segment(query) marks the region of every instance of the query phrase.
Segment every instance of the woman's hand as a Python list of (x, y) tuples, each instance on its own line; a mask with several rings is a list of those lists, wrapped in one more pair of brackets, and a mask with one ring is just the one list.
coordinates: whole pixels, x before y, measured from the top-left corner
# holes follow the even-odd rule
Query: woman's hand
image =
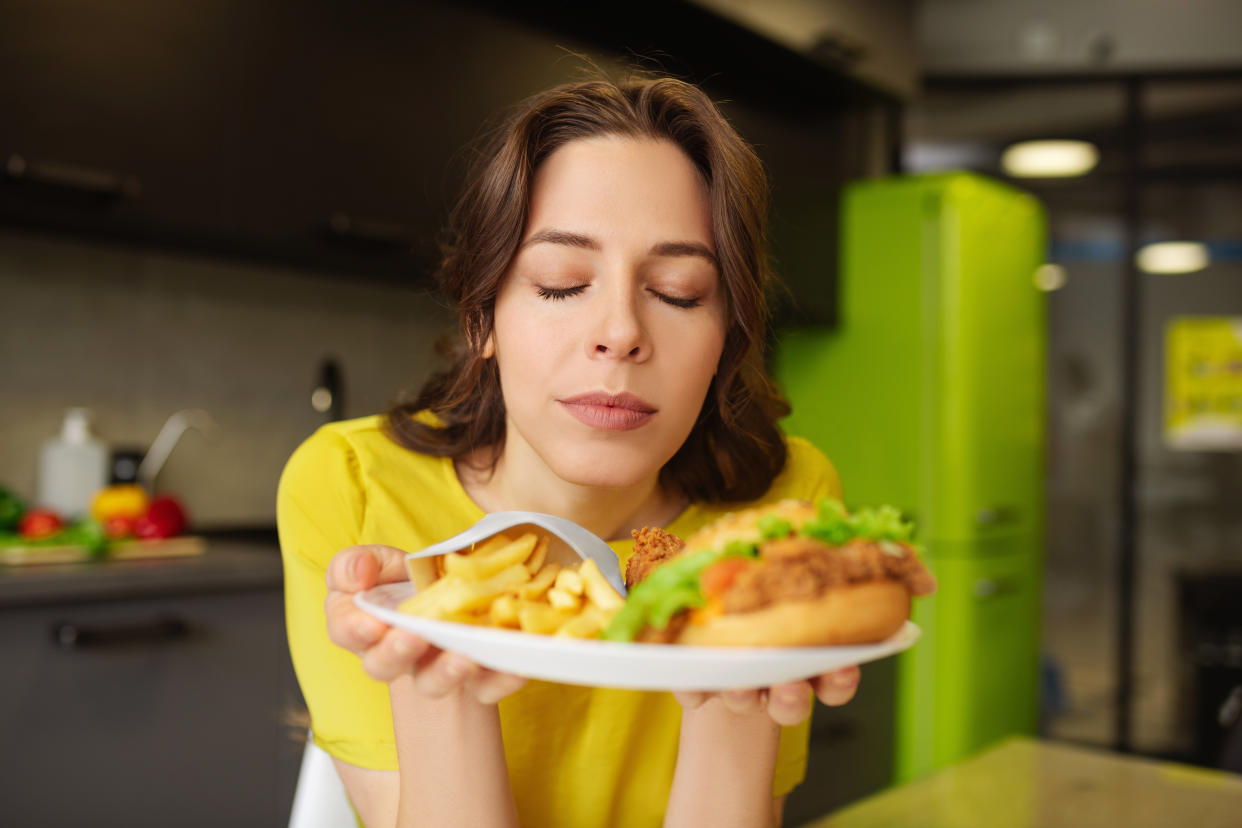
[(673, 694), (685, 709), (694, 709), (717, 696), (729, 710), (737, 714), (765, 712), (779, 725), (787, 726), (799, 724), (811, 714), (811, 690), (826, 706), (841, 706), (850, 701), (856, 692), (860, 678), (859, 666), (851, 666), (807, 680), (788, 683), (765, 688), (716, 692), (700, 692), (684, 691)]
[(386, 683), (412, 673), (414, 688), (425, 697), (440, 698), (463, 689), (480, 703), (493, 704), (520, 688), (526, 682), (524, 678), (483, 668), (460, 654), (440, 650), (422, 638), (406, 631), (390, 627), (357, 607), (353, 601), (353, 595), (378, 585), (406, 580), (405, 552), (382, 544), (347, 547), (334, 556), (327, 570), (327, 594), (325, 609), (329, 638), (336, 644), (360, 656), (365, 670), (372, 678)]

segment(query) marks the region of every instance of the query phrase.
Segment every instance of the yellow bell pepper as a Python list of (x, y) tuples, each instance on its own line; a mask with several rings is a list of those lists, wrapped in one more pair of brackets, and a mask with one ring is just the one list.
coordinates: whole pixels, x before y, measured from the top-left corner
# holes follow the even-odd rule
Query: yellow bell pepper
[(112, 518), (125, 518), (131, 520), (136, 520), (147, 512), (149, 504), (148, 495), (140, 485), (132, 484), (114, 484), (99, 490), (92, 500), (91, 511), (92, 517), (101, 524)]

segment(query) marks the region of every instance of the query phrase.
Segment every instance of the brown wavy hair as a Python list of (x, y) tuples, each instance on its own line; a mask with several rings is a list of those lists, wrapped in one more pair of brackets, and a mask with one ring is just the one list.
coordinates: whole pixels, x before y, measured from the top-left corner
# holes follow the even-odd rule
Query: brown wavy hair
[[(539, 165), (558, 148), (574, 140), (603, 135), (670, 140), (690, 158), (708, 186), (717, 259), (726, 301), (728, 327), (717, 371), (690, 436), (660, 472), (660, 485), (694, 500), (712, 502), (747, 501), (763, 495), (784, 466), (787, 449), (776, 421), (790, 412), (766, 373), (763, 358), (769, 315), (766, 295), (773, 277), (767, 251), (766, 229), (768, 182), (760, 160), (700, 88), (676, 79), (661, 77), (614, 81), (598, 79), (561, 85), (529, 98), (498, 128), (468, 174), (463, 192), (450, 217), (438, 280), (442, 290), (459, 312), (460, 334), (452, 343), (441, 343), (441, 353), (451, 359), (451, 368), (430, 378), (414, 399), (397, 403), (387, 414), (387, 432), (396, 443), (423, 453), (460, 458), (489, 447), (492, 470), (504, 445), (506, 415), (497, 365), (481, 353), (493, 326), (495, 299), (519, 247), (526, 224), (532, 180)], [(425, 410), (437, 416), (438, 424), (413, 416)]]

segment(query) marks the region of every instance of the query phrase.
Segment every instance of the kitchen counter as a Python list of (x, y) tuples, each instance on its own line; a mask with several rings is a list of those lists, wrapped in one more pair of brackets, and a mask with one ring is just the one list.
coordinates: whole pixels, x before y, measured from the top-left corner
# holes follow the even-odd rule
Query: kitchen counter
[(64, 602), (113, 600), (213, 592), (279, 589), (284, 581), (279, 550), (275, 543), (249, 540), (209, 539), (206, 553), (195, 557), (20, 566), (0, 566), (0, 608)]
[(1016, 738), (924, 779), (874, 795), (803, 828), (899, 828), (906, 826), (957, 828), (1056, 828), (1114, 826), (1129, 828), (1182, 825), (1198, 828), (1234, 828), (1242, 823), (1242, 775), (1022, 738)]

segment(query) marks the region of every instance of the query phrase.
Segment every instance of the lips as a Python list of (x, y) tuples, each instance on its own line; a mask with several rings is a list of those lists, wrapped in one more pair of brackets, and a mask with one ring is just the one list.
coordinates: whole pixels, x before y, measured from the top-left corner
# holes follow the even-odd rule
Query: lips
[(604, 430), (625, 431), (641, 427), (650, 421), (658, 411), (654, 406), (631, 393), (612, 394), (605, 392), (590, 392), (559, 400), (560, 403), (571, 416), (588, 426)]

